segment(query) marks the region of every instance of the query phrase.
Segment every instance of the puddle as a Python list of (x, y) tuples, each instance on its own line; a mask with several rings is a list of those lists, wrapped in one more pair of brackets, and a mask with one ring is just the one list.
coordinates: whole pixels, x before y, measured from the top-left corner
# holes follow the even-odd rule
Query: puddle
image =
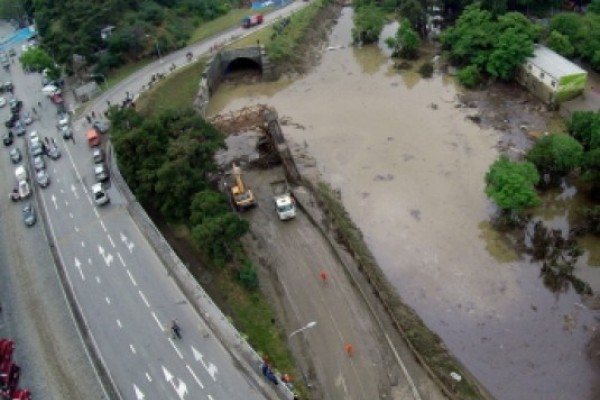
[[(304, 151), (315, 160), (321, 176), (340, 192), (344, 203), (391, 283), (475, 376), (499, 399), (593, 399), (593, 386), (600, 381), (598, 371), (591, 368), (585, 352), (592, 330), (598, 326), (597, 314), (586, 309), (572, 290), (558, 296), (548, 291), (540, 280), (540, 268), (518, 257), (489, 226), (491, 207), (484, 193), (484, 175), (498, 155), (497, 147), (501, 134), (491, 127), (484, 130), (464, 117), (473, 110), (456, 108), (457, 90), (450, 79), (437, 75), (430, 79), (422, 79), (413, 73), (389, 73), (393, 63), (375, 45), (357, 49), (350, 47), (351, 9), (344, 9), (340, 22), (332, 31), (328, 46), (341, 46), (326, 52), (315, 70), (295, 81), (246, 87), (223, 87), (215, 94), (213, 111), (238, 109), (256, 103), (267, 103), (293, 123), (282, 127), (287, 139), (301, 155)], [(582, 260), (598, 263), (597, 251), (586, 253)], [(557, 218), (557, 204), (543, 211), (551, 218)], [(585, 273), (598, 275), (600, 269), (583, 266)], [(537, 129), (538, 121), (529, 124)]]

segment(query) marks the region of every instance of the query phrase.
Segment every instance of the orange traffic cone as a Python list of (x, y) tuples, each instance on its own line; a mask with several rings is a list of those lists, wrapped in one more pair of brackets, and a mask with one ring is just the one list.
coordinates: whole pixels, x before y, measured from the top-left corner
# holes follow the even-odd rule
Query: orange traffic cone
[(348, 356), (351, 357), (353, 356), (354, 349), (353, 347), (350, 343), (346, 343), (348, 344), (345, 344), (344, 349)]

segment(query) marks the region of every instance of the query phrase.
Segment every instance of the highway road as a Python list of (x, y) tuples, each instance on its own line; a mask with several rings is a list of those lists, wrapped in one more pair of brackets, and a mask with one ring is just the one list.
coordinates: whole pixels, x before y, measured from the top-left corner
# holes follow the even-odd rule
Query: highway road
[[(42, 93), (41, 74), (26, 74), (17, 63), (11, 69), (10, 78), (16, 86), (15, 95), (25, 103), (24, 111), (28, 111), (36, 118), (25, 137), (17, 139), (15, 145), (23, 149), (30, 132), (35, 129), (42, 139), (55, 140), (63, 155), (57, 162), (45, 157), (51, 183), (46, 189), (37, 188), (39, 208), (31, 198), (38, 215), (38, 223), (28, 233), (37, 237), (24, 239), (20, 245), (34, 247), (41, 245), (43, 236), (41, 215), (45, 215), (48, 229), (69, 283), (90, 335), (117, 391), (126, 399), (260, 399), (266, 396), (238, 367), (237, 363), (214, 335), (202, 335), (210, 330), (187, 301), (127, 212), (125, 200), (111, 184), (106, 185), (112, 203), (99, 209), (92, 202), (90, 188), (95, 182), (91, 152), (84, 139), (85, 132), (89, 127), (84, 119), (73, 121), (75, 141), (64, 141), (56, 129), (57, 109)], [(139, 93), (155, 72), (166, 72), (171, 64), (182, 65), (187, 62), (185, 52), (190, 51), (197, 55), (207, 52), (214, 45), (249, 32), (240, 28), (167, 56), (132, 76), (96, 100), (88, 111), (94, 110), (99, 116), (109, 101), (114, 104), (125, 98), (125, 92)], [(174, 318), (182, 328), (182, 339), (173, 339), (169, 327)], [(272, 15), (287, 14), (305, 4), (298, 2)], [(33, 169), (29, 159), (25, 159), (34, 186)], [(11, 182), (12, 168), (6, 167), (4, 172), (9, 175), (5, 182)]]

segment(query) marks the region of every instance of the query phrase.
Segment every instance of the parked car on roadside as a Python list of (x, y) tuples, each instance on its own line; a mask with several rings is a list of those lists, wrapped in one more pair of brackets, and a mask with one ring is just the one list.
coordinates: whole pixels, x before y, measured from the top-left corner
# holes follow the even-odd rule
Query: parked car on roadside
[(104, 161), (105, 159), (105, 153), (103, 149), (99, 148), (94, 148), (93, 153), (92, 151), (93, 157), (93, 162), (96, 163), (100, 163)]
[(41, 142), (38, 139), (31, 144), (30, 149), (31, 155), (35, 157), (37, 156), (41, 156), (44, 152), (44, 149)]
[(0, 108), (5, 107), (7, 103), (7, 101), (5, 97), (0, 97)]
[(94, 201), (96, 205), (100, 206), (106, 204), (110, 201), (108, 195), (103, 188), (101, 183), (97, 183), (93, 185), (92, 186), (92, 192)]
[(3, 142), (5, 146), (9, 146), (12, 145), (13, 141), (13, 135), (12, 131), (8, 130), (3, 134)]
[(33, 121), (33, 119), (30, 113), (29, 112), (25, 112), (23, 115), (22, 120), (25, 125), (30, 125)]
[(70, 119), (69, 114), (65, 113), (64, 113), (60, 115), (59, 114), (58, 123), (59, 124), (57, 124), (59, 128), (65, 126), (69, 125)]
[(48, 158), (49, 157), (54, 160), (57, 160), (61, 157), (61, 153), (58, 147), (55, 144), (48, 146), (47, 151)]
[(22, 157), (20, 149), (17, 147), (11, 149), (9, 154), (12, 162), (14, 164), (18, 164), (22, 159)]
[(71, 139), (73, 135), (73, 131), (71, 127), (69, 126), (62, 126), (64, 127), (60, 127), (59, 130), (63, 138), (67, 140), (67, 139)]
[(45, 188), (49, 186), (50, 182), (50, 178), (46, 170), (44, 169), (43, 169), (36, 172), (36, 180), (38, 184), (41, 188)]
[(94, 165), (94, 171), (96, 178), (97, 182), (103, 182), (107, 180), (108, 180), (109, 176), (108, 170), (105, 164), (102, 162), (103, 163), (98, 163)]
[(23, 207), (22, 211), (22, 215), (23, 221), (26, 226), (32, 226), (36, 223), (36, 219), (37, 220), (35, 211), (31, 204), (27, 204)]
[(92, 126), (98, 133), (102, 134), (107, 133), (110, 127), (109, 123), (105, 121), (94, 121)]
[(16, 121), (15, 122), (13, 128), (14, 133), (18, 136), (21, 136), (25, 134), (26, 130), (22, 122), (18, 120)]
[(46, 167), (45, 161), (41, 155), (34, 157), (33, 161), (33, 165), (35, 170), (38, 171), (45, 169)]

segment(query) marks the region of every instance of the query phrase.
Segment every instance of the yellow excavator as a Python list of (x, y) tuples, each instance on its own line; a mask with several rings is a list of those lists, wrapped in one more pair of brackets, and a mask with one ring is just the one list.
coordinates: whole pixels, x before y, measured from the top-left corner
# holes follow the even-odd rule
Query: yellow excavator
[(231, 196), (235, 205), (238, 210), (245, 210), (252, 207), (256, 206), (256, 200), (251, 190), (246, 188), (241, 176), (242, 169), (234, 163), (232, 165), (232, 174), (235, 182), (231, 185), (230, 190)]

